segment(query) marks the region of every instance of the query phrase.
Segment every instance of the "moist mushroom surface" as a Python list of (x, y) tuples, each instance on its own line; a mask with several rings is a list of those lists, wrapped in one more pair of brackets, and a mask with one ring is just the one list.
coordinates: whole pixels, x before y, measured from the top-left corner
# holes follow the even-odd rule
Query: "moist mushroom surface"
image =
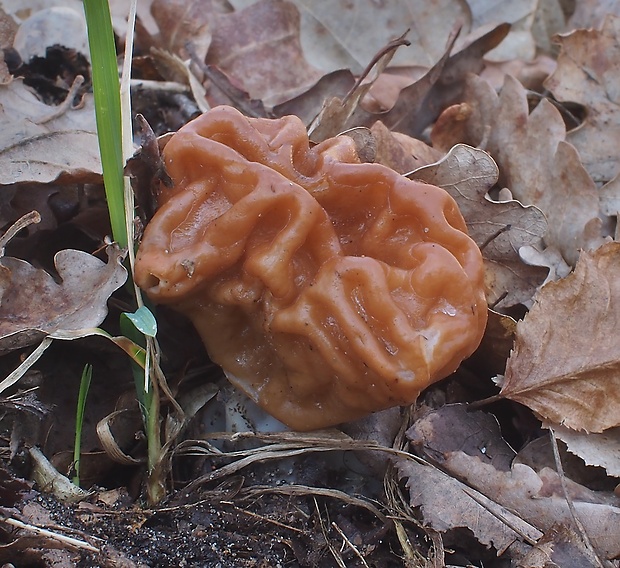
[(382, 165), (359, 163), (352, 139), (342, 135), (310, 148), (304, 124), (297, 118), (251, 119), (224, 105), (213, 109), (184, 126), (166, 145), (163, 160), (175, 186), (161, 189), (157, 212), (146, 228), (136, 259), (135, 279), (154, 302), (169, 304), (190, 318), (200, 334), (213, 361), (221, 365), (230, 380), (276, 418), (296, 430), (310, 430), (349, 421), (391, 406), (413, 403), (422, 389), (452, 373), (479, 345), (487, 321), (481, 253), (467, 234), (465, 223), (453, 199), (441, 188), (409, 180)]

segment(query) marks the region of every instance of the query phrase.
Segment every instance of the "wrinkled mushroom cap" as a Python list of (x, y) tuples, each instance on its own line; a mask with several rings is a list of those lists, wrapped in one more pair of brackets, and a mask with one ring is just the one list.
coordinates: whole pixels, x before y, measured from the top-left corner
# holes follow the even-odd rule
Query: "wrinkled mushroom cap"
[(153, 301), (172, 305), (193, 321), (212, 359), (224, 369), (229, 379), (271, 414), (295, 430), (310, 430), (345, 422), (388, 407), (412, 403), (423, 389), (453, 372), (478, 346), (487, 320), (481, 256), (453, 199), (443, 189), (406, 179), (383, 165), (359, 163), (352, 140), (344, 135), (310, 148), (305, 128), (299, 119), (290, 116), (275, 120), (246, 118), (231, 107), (217, 107), (189, 123), (171, 138), (164, 151), (165, 165), (175, 187), (161, 190), (158, 211), (146, 229), (136, 258), (135, 279)]

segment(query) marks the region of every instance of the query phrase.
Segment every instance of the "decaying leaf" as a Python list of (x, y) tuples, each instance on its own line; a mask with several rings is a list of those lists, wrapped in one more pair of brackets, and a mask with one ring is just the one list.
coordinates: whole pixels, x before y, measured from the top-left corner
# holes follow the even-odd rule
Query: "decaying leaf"
[(499, 98), (486, 81), (471, 75), (467, 83), (465, 98), (467, 107), (451, 119), (439, 120), (433, 134), (433, 145), (445, 148), (460, 142), (483, 147), (493, 156), (500, 169), (500, 183), (510, 189), (517, 200), (526, 205), (534, 205), (543, 211), (548, 221), (548, 229), (544, 239), (546, 245), (556, 247), (569, 264), (574, 264), (581, 249), (594, 249), (602, 243), (602, 223), (599, 217), (599, 197), (594, 183), (582, 165), (574, 147), (566, 142), (566, 130), (560, 112), (549, 102), (544, 100), (529, 114), (525, 89), (513, 78), (507, 75)]
[[(558, 523), (571, 526), (573, 521), (559, 475), (547, 467), (537, 473), (527, 465), (516, 463), (506, 469), (506, 462), (514, 458), (514, 453), (502, 439), (497, 421), (481, 412), (467, 412), (465, 405), (449, 405), (432, 412), (418, 420), (406, 433), (418, 453), (464, 484), (453, 496), (465, 494), (471, 489), (481, 493), (497, 507), (505, 508), (526, 524), (544, 533)], [(565, 485), (577, 515), (596, 551), (605, 558), (612, 559), (620, 554), (620, 541), (617, 537), (617, 528), (620, 521), (620, 499), (612, 493), (596, 492), (567, 479)], [(428, 493), (419, 494), (417, 488), (419, 478), (409, 477), (408, 486), (412, 500), (423, 503), (424, 516), (437, 500), (443, 497), (435, 495), (444, 488), (428, 488)], [(469, 526), (478, 539), (479, 519), (488, 517), (488, 504), (481, 500), (475, 504), (470, 499)], [(522, 540), (532, 542), (532, 532), (518, 536)], [(432, 526), (438, 530), (447, 530), (445, 527)], [(399, 461), (399, 470), (407, 472)], [(500, 520), (510, 519), (501, 513)]]
[(30, 345), (46, 335), (60, 330), (70, 331), (99, 326), (107, 313), (107, 301), (110, 295), (124, 283), (127, 276), (125, 268), (121, 264), (122, 254), (118, 249), (109, 247), (107, 264), (86, 252), (66, 249), (57, 253), (54, 260), (59, 282), (48, 273), (20, 259), (9, 257), (0, 257), (0, 354)]
[(588, 465), (603, 467), (610, 476), (620, 478), (620, 428), (611, 428), (601, 433), (589, 433), (577, 432), (564, 427), (553, 425), (553, 429), (557, 438), (563, 441), (566, 445), (569, 452), (578, 456)]
[(519, 251), (519, 255), (524, 262), (532, 266), (545, 267), (549, 269), (549, 273), (543, 284), (565, 277), (571, 272), (571, 268), (565, 261), (560, 252), (555, 248), (550, 246), (545, 248), (544, 250), (540, 250), (534, 246), (523, 246)]
[(526, 522), (506, 508), (489, 499), (481, 492), (473, 489), (442, 471), (431, 466), (420, 464), (414, 461), (398, 460), (397, 467), (400, 478), (405, 479), (412, 507), (420, 507), (425, 524), (440, 532), (463, 528), (471, 530), (478, 541), (487, 546), (492, 546), (501, 554), (512, 547), (511, 552), (516, 548), (515, 543), (526, 541), (534, 542), (543, 535), (535, 526)]
[(471, 357), (470, 362), (475, 369), (481, 374), (488, 376), (492, 376), (503, 375), (508, 357), (513, 346), (517, 322), (511, 317), (489, 309), (488, 314), (487, 327), (481, 343), (478, 349)]
[(470, 235), (481, 248), (485, 262), (487, 297), (490, 305), (499, 308), (528, 303), (548, 272), (544, 268), (525, 265), (519, 255), (519, 250), (524, 246), (534, 246), (539, 244), (547, 230), (547, 224), (542, 212), (536, 207), (526, 207), (517, 201), (492, 201), (486, 193), (494, 186), (498, 177), (498, 168), (487, 152), (458, 143), (440, 162), (416, 170), (409, 177), (440, 186), (450, 193), (457, 202), (467, 224)]
[(376, 142), (376, 162), (387, 166), (401, 174), (405, 174), (426, 165), (434, 163), (441, 159), (442, 153), (420, 140), (398, 132), (391, 132), (382, 122), (377, 121), (370, 130)]
[(500, 24), (474, 41), (450, 57), (457, 34), (452, 35), (441, 58), (419, 79), (401, 91), (395, 105), (385, 113), (372, 113), (359, 108), (355, 117), (356, 124), (371, 125), (375, 120), (380, 120), (391, 129), (414, 136), (421, 134), (426, 127), (436, 119), (444, 108), (459, 99), (464, 88), (465, 78), (470, 74), (482, 71), (484, 54), (501, 42), (509, 31), (509, 24)]
[(318, 142), (334, 136), (345, 130), (359, 126), (359, 120), (354, 116), (359, 112), (363, 112), (359, 107), (359, 103), (372, 86), (374, 82), (378, 79), (389, 64), (399, 47), (410, 44), (404, 34), (382, 47), (371, 59), (363, 74), (351, 89), (342, 99), (332, 96), (326, 99), (320, 112), (309, 127), (308, 132), (312, 140)]
[(41, 102), (28, 89), (19, 78), (6, 85), (0, 85), (0, 186), (21, 182), (33, 182), (46, 183), (58, 180), (80, 183), (98, 181), (101, 175), (101, 167), (92, 96), (85, 96), (83, 108), (68, 110), (56, 116), (57, 109)]
[(556, 71), (545, 81), (545, 86), (560, 100), (580, 103), (585, 106), (587, 111), (584, 123), (568, 134), (567, 141), (575, 146), (587, 171), (596, 183), (601, 185), (611, 180), (620, 173), (620, 159), (617, 149), (620, 144), (620, 57), (620, 16), (609, 15), (605, 19), (600, 30), (594, 29), (579, 29), (558, 37), (561, 48)]
[(534, 58), (537, 45), (548, 49), (550, 45), (549, 39), (553, 33), (561, 31), (565, 23), (563, 14), (557, 0), (546, 1), (528, 0), (517, 1), (511, 0), (503, 0), (489, 3), (485, 0), (467, 0), (472, 12), (472, 28), (507, 22), (511, 24), (511, 31), (501, 45), (487, 55), (487, 59), (494, 61), (502, 61), (519, 59), (530, 60)]
[(299, 35), (299, 12), (292, 3), (275, 0), (261, 0), (241, 11), (219, 16), (216, 20), (211, 43), (206, 58), (206, 64), (215, 65), (243, 87), (252, 98), (261, 99), (266, 106), (272, 106), (290, 99), (306, 90), (321, 77), (321, 73), (307, 62), (302, 53)]
[(600, 560), (586, 547), (580, 534), (570, 526), (563, 524), (558, 524), (551, 527), (524, 558), (517, 562), (517, 568), (581, 568), (587, 566), (600, 566)]
[(187, 44), (191, 42), (193, 51), (200, 59), (204, 60), (211, 41), (211, 33), (212, 23), (216, 15), (230, 12), (231, 8), (226, 0), (154, 0), (151, 6), (151, 12), (160, 32), (162, 42), (165, 49), (180, 56), (184, 59), (188, 58)]
[(620, 5), (617, 0), (581, 0), (575, 3), (575, 8), (569, 22), (569, 29), (588, 28), (598, 28), (602, 25), (605, 18), (610, 14), (614, 14), (620, 17)]
[(620, 243), (609, 243), (590, 253), (583, 252), (573, 273), (564, 279), (544, 286), (536, 298), (533, 308), (518, 325), (514, 350), (507, 364), (501, 395), (524, 404), (549, 421), (577, 430), (599, 432), (620, 425), (620, 346), (616, 337), (620, 315)]
[[(391, 130), (404, 133), (411, 136), (419, 136), (423, 131), (440, 113), (443, 107), (451, 103), (459, 97), (464, 85), (464, 78), (471, 72), (479, 72), (483, 66), (482, 56), (504, 38), (510, 27), (504, 23), (485, 34), (457, 53), (450, 56), (458, 35), (458, 28), (454, 29), (439, 60), (416, 80), (412, 82), (406, 81), (406, 86), (399, 92), (395, 102), (390, 109), (378, 112), (366, 109), (364, 104), (358, 104), (373, 83), (363, 83), (355, 92), (355, 97), (349, 95), (343, 100), (333, 97), (327, 101), (317, 121), (320, 132), (312, 131), (318, 127), (314, 125), (311, 133), (313, 140), (319, 141), (346, 129), (358, 126), (371, 126), (379, 120)], [(376, 68), (382, 70), (390, 61), (392, 54), (386, 53), (377, 63)]]
[[(359, 74), (380, 48), (409, 29), (408, 39), (412, 42), (411, 46), (397, 54), (394, 64), (400, 66), (416, 66), (431, 67), (444, 53), (446, 41), (455, 25), (459, 22), (465, 34), (469, 29), (471, 19), (468, 7), (460, 0), (440, 0), (430, 4), (421, 0), (397, 0), (387, 3), (380, 8), (371, 0), (359, 0), (352, 2), (341, 0), (317, 3), (310, 0), (293, 0), (301, 13), (302, 44), (307, 60), (324, 72), (347, 68)], [(428, 30), (433, 30), (433, 34), (428, 34)]]

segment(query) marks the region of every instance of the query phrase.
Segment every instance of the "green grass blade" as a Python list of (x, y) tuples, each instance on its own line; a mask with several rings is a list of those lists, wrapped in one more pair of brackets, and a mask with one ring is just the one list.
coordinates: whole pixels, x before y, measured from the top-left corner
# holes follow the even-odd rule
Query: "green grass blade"
[(100, 152), (102, 162), (104, 181), (114, 240), (122, 247), (128, 247), (128, 241), (125, 222), (124, 200), (122, 137), (120, 95), (120, 85), (110, 12), (107, 0), (84, 0), (84, 7), (87, 25), (92, 67), (92, 77)]
[(78, 487), (80, 484), (81, 441), (82, 437), (84, 415), (87, 397), (92, 379), (92, 365), (86, 364), (83, 370), (81, 378), (76, 411), (75, 439), (74, 442), (74, 474), (73, 481)]

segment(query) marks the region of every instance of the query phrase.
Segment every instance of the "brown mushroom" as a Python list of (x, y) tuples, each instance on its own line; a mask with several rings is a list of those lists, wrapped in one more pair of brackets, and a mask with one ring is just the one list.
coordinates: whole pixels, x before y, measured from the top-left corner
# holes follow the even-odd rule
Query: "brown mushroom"
[(162, 188), (157, 212), (145, 231), (136, 260), (135, 279), (154, 302), (170, 304), (190, 318), (200, 334), (212, 359), (222, 367), (231, 381), (275, 417), (296, 430), (310, 430), (349, 421), (381, 409), (412, 403), (423, 389), (453, 372), (479, 345), (486, 322), (481, 253), (466, 232), (465, 223), (453, 199), (441, 188), (409, 180), (381, 165), (359, 163), (352, 140), (343, 135), (310, 148), (304, 125), (295, 116), (278, 119), (249, 119), (230, 107), (217, 107), (189, 123), (171, 138), (164, 151), (165, 166), (175, 184), (172, 189)]

